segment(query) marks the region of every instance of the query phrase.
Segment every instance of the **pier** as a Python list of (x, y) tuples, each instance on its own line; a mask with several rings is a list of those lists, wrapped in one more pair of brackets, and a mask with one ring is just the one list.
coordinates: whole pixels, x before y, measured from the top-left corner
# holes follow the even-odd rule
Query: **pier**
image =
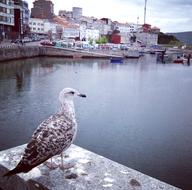
[[(73, 144), (65, 153), (65, 162), (72, 162), (76, 165), (72, 168), (64, 170), (64, 171), (59, 168), (52, 170), (48, 169), (43, 163), (29, 172), (25, 174), (20, 174), (16, 176), (10, 177), (9, 179), (1, 177), (0, 178), (0, 189), (7, 190), (39, 190), (37, 189), (46, 190), (103, 190), (107, 189), (114, 190), (180, 190), (177, 188), (146, 175), (132, 169), (101, 156), (89, 151), (79, 147)], [(0, 176), (1, 176), (9, 169), (14, 168), (19, 161), (21, 157), (23, 151), (26, 145), (22, 145), (17, 147), (6, 150), (0, 152)], [(60, 163), (60, 157), (54, 157), (53, 162)]]
[(12, 45), (14, 46), (4, 46), (6, 47), (0, 49), (0, 62), (5, 61), (20, 59), (35, 57), (41, 56), (54, 57), (73, 58), (97, 58), (108, 59), (112, 57), (117, 57), (122, 56), (124, 55), (120, 52), (116, 52), (102, 51), (97, 51), (79, 50), (67, 48), (60, 48), (44, 46), (18, 46)]

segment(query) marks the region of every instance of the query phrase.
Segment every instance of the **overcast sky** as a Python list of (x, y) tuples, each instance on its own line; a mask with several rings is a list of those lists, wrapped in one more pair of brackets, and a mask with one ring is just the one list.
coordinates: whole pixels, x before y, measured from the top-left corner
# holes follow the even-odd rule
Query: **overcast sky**
[[(77, 6), (83, 8), (83, 16), (93, 16), (99, 18), (105, 17), (110, 18), (114, 21), (125, 22), (132, 22), (137, 23), (137, 18), (139, 17), (138, 23), (143, 25), (144, 19), (144, 4), (145, 0), (51, 0), (54, 4), (54, 11), (57, 16), (59, 10), (66, 10), (71, 11), (73, 7)], [(152, 26), (156, 26), (160, 28), (162, 32), (175, 32), (188, 31), (192, 31), (192, 0), (147, 0), (147, 7), (146, 22), (152, 25)], [(32, 4), (33, 0), (27, 0), (29, 3), (29, 8), (31, 9), (33, 5)]]

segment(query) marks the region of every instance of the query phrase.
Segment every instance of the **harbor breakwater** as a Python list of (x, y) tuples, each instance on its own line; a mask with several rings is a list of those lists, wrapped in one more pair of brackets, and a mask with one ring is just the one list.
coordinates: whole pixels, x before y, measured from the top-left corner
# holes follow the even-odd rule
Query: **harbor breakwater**
[(63, 48), (59, 48), (42, 46), (9, 46), (6, 48), (1, 48), (0, 51), (0, 62), (5, 61), (7, 61), (19, 59), (41, 56), (61, 57), (68, 58), (110, 58), (111, 56), (112, 55), (100, 53), (88, 51), (79, 50)]

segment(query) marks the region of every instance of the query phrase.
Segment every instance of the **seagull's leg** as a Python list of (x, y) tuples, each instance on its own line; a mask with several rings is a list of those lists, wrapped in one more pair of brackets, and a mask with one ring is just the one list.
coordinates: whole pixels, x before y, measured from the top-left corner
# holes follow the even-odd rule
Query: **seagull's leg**
[(59, 167), (63, 168), (64, 167), (63, 160), (63, 152), (61, 152), (61, 166)]
[(63, 159), (63, 151), (61, 154), (61, 160), (60, 169), (63, 170), (68, 169), (74, 167), (75, 164), (73, 163), (68, 163), (64, 164)]
[(50, 162), (45, 162), (45, 164), (48, 168), (52, 170), (57, 168), (59, 166), (57, 164), (53, 162), (52, 158), (50, 158)]

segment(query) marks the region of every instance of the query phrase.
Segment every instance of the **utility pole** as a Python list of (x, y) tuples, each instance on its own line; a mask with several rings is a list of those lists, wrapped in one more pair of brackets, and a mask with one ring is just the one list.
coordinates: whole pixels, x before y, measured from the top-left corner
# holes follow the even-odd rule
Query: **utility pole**
[(139, 21), (139, 17), (137, 17), (137, 31), (138, 29)]
[(145, 0), (144, 15), (144, 25), (146, 22), (146, 10), (147, 0)]

